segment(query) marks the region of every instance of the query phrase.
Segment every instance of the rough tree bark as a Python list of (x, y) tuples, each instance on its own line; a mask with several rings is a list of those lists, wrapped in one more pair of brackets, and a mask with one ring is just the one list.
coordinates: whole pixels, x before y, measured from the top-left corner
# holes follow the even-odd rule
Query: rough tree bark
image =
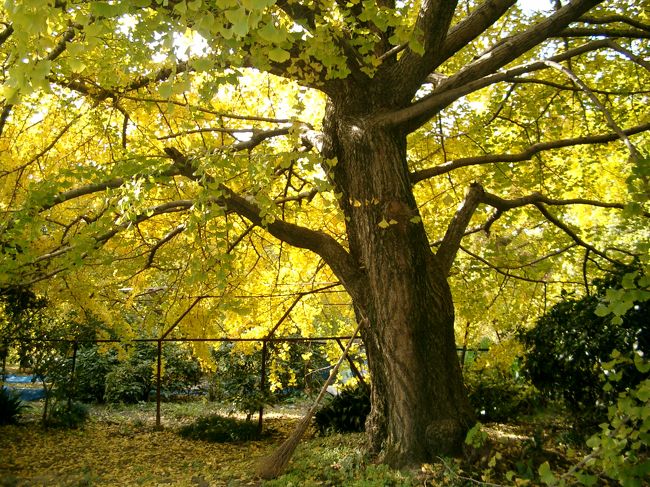
[(381, 128), (372, 124), (372, 103), (362, 106), (365, 97), (358, 93), (342, 102), (332, 101), (325, 121), (326, 137), (337, 163), (330, 171), (330, 177), (340, 197), (340, 205), (345, 215), (350, 254), (359, 267), (362, 276), (350, 291), (358, 314), (364, 314), (372, 325), (362, 330), (372, 378), (372, 411), (367, 423), (371, 451), (381, 454), (381, 460), (396, 467), (428, 461), (436, 455), (458, 453), (473, 416), (464, 389), (454, 341), (454, 308), (445, 270), (431, 251), (412, 190), (406, 159), (406, 134), (394, 129)]

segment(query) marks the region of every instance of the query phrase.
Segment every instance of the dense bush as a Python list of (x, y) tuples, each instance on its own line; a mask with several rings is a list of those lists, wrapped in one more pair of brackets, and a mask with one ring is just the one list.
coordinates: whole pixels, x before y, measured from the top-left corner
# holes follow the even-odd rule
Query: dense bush
[(650, 301), (640, 302), (630, 308), (619, 324), (614, 324), (610, 316), (598, 316), (597, 307), (613, 289), (620, 289), (629, 269), (622, 269), (602, 280), (596, 282), (597, 294), (576, 299), (565, 294), (564, 299), (538, 320), (534, 328), (521, 334), (521, 338), (528, 349), (525, 356), (525, 371), (535, 385), (548, 396), (562, 398), (576, 417), (594, 423), (600, 421), (606, 413), (605, 405), (613, 399), (617, 393), (634, 386), (641, 380), (641, 376), (632, 370), (607, 393), (603, 394), (602, 363), (608, 360), (613, 350), (631, 350), (635, 347), (646, 354), (650, 353), (650, 328), (647, 321), (650, 314)]
[(61, 399), (57, 399), (48, 409), (45, 421), (45, 426), (56, 428), (78, 428), (83, 425), (88, 418), (89, 414), (89, 410), (86, 405), (75, 401), (69, 401)]
[(234, 442), (255, 440), (260, 438), (257, 424), (250, 421), (245, 421), (230, 417), (226, 417), (218, 415), (212, 415), (197, 419), (194, 423), (183, 427), (179, 429), (179, 434), (186, 438), (214, 442)]
[(162, 395), (167, 398), (171, 398), (179, 394), (189, 393), (195, 387), (199, 385), (203, 377), (203, 371), (198, 360), (188, 349), (177, 344), (165, 344), (163, 351), (164, 368), (161, 380)]
[(539, 403), (539, 392), (527, 381), (520, 375), (515, 361), (512, 368), (505, 370), (499, 367), (486, 367), (479, 365), (472, 365), (466, 368), (464, 378), (470, 402), (475, 411), (476, 416), (481, 421), (505, 422), (523, 414), (530, 414)]
[(0, 425), (12, 424), (16, 424), (22, 412), (26, 407), (26, 406), (16, 393), (4, 387), (0, 387)]
[[(57, 355), (44, 372), (47, 376), (47, 381), (52, 384), (54, 395), (59, 398), (72, 399), (86, 403), (98, 402), (121, 403), (132, 403), (148, 400), (156, 385), (155, 379), (157, 359), (157, 348), (155, 344), (147, 342), (139, 342), (129, 351), (124, 359), (118, 360), (118, 354), (112, 349), (102, 354), (96, 345), (86, 345), (77, 351), (74, 380), (71, 380), (72, 362), (71, 351)], [(166, 343), (163, 347), (163, 372), (161, 384), (163, 398), (169, 398), (185, 393), (199, 384), (202, 378), (202, 371), (197, 359), (186, 349), (176, 343)], [(60, 355), (68, 356), (64, 360)]]
[(260, 372), (262, 358), (261, 349), (248, 354), (235, 349), (233, 343), (223, 343), (219, 348), (215, 348), (212, 352), (216, 367), (216, 371), (210, 379), (209, 396), (211, 400), (221, 401), (230, 405), (231, 412), (239, 411), (246, 413), (249, 419), (261, 406), (274, 404), (276, 400), (275, 396), (267, 388), (263, 393), (260, 387)]
[(320, 386), (323, 380), (321, 375), (312, 373), (312, 371), (326, 368), (329, 364), (321, 347), (298, 342), (293, 343), (275, 344), (269, 343), (266, 367), (266, 386), (263, 392), (261, 386), (262, 349), (246, 352), (233, 343), (226, 342), (211, 351), (217, 371), (210, 377), (209, 394), (210, 399), (220, 401), (230, 405), (231, 411), (245, 412), (249, 417), (262, 406), (275, 404), (280, 399), (284, 400), (293, 395), (298, 395)]
[(587, 441), (587, 445), (592, 448), (591, 456), (594, 460), (591, 467), (596, 468), (605, 476), (617, 481), (622, 485), (643, 485), (650, 477), (650, 361), (643, 358), (639, 353), (634, 353), (632, 358), (614, 354), (614, 360), (604, 365), (608, 381), (605, 385), (605, 389), (613, 388), (616, 383), (624, 379), (624, 374), (633, 370), (639, 373), (643, 378), (636, 386), (619, 394), (615, 403), (608, 408), (608, 422), (600, 425), (601, 431), (595, 434)]
[(368, 388), (363, 385), (358, 385), (348, 388), (343, 388), (339, 394), (335, 396), (319, 410), (315, 414), (314, 419), (317, 429), (320, 434), (328, 434), (334, 432), (360, 432), (365, 430), (365, 422), (371, 408), (370, 396)]
[(150, 392), (153, 388), (154, 381), (153, 370), (153, 361), (136, 357), (115, 366), (105, 375), (105, 389), (104, 400), (109, 403), (134, 403), (148, 400)]
[(106, 387), (106, 377), (112, 369), (116, 367), (118, 363), (117, 357), (114, 352), (104, 353), (100, 353), (96, 345), (85, 347), (78, 350), (75, 368), (75, 375), (73, 397), (77, 400), (86, 403), (99, 403), (104, 402)]
[[(148, 400), (151, 393), (155, 390), (156, 384), (155, 376), (157, 361), (157, 347), (154, 343), (145, 342), (136, 344), (126, 360), (113, 365), (105, 376), (105, 382), (104, 401), (109, 402), (133, 403)], [(189, 351), (176, 344), (166, 343), (163, 347), (163, 358), (164, 366), (161, 381), (161, 392), (164, 397), (169, 398), (177, 394), (185, 392), (200, 383), (202, 376), (201, 368), (198, 362)]]

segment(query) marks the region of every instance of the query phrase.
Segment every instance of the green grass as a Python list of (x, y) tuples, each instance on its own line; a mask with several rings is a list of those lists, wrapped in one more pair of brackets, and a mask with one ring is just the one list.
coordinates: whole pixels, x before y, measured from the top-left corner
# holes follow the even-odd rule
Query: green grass
[(351, 433), (312, 438), (301, 443), (297, 449), (291, 461), (285, 474), (272, 481), (267, 481), (262, 485), (270, 487), (336, 486), (343, 485), (353, 487), (407, 486), (422, 485), (413, 473), (396, 471), (391, 469), (384, 465), (377, 465), (370, 463), (364, 453), (364, 433)]

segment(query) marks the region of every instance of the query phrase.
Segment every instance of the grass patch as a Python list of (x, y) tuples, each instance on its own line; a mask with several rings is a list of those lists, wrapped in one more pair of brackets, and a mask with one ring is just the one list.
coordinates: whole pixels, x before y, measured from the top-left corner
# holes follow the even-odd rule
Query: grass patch
[(263, 486), (276, 487), (285, 487), (336, 486), (343, 485), (351, 487), (369, 487), (408, 486), (423, 485), (416, 472), (402, 472), (391, 469), (384, 465), (378, 465), (371, 463), (363, 452), (364, 448), (365, 437), (363, 433), (351, 433), (347, 434), (334, 434), (329, 436), (313, 438), (301, 443), (294, 455), (285, 474), (273, 480), (264, 482)]

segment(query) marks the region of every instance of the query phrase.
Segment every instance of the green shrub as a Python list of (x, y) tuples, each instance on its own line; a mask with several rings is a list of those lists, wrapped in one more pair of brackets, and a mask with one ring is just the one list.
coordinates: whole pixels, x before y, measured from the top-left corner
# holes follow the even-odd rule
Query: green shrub
[(315, 414), (314, 418), (317, 429), (320, 434), (328, 434), (334, 432), (360, 432), (365, 430), (365, 422), (371, 408), (369, 389), (362, 385), (357, 385), (352, 388), (345, 388), (336, 396), (319, 410)]
[(600, 425), (601, 431), (595, 434), (587, 441), (587, 445), (593, 449), (591, 455), (593, 459), (592, 468), (596, 468), (606, 476), (625, 486), (640, 486), (650, 478), (650, 362), (637, 353), (633, 353), (633, 359), (615, 354), (613, 361), (604, 366), (609, 380), (606, 386), (621, 381), (624, 372), (632, 366), (645, 377), (632, 389), (620, 393), (615, 403), (608, 408), (608, 422)]
[(185, 426), (179, 429), (179, 434), (186, 438), (214, 442), (236, 442), (256, 440), (261, 437), (258, 431), (258, 425), (250, 421), (245, 421), (230, 417), (226, 417), (218, 415), (212, 415), (197, 419), (193, 424)]
[(89, 411), (87, 406), (78, 402), (71, 402), (59, 399), (54, 402), (49, 408), (47, 417), (45, 423), (47, 427), (62, 428), (68, 428), (75, 429), (81, 427), (89, 417)]
[(523, 377), (519, 374), (516, 360), (511, 369), (504, 370), (498, 367), (484, 367), (471, 365), (465, 369), (464, 378), (470, 402), (474, 409), (477, 417), (481, 421), (505, 422), (523, 414), (530, 414), (539, 404), (539, 392)]
[(14, 424), (17, 423), (19, 418), (24, 410), (27, 406), (19, 397), (15, 392), (3, 387), (0, 390), (0, 425)]
[(105, 401), (106, 380), (106, 376), (118, 363), (115, 352), (111, 352), (104, 354), (100, 353), (97, 346), (93, 345), (78, 350), (75, 369), (74, 392), (74, 399), (86, 403), (101, 403)]
[(280, 344), (268, 343), (266, 367), (266, 386), (264, 392), (260, 386), (262, 361), (262, 348), (247, 352), (233, 343), (223, 343), (211, 351), (216, 367), (215, 373), (210, 377), (209, 390), (209, 398), (229, 405), (232, 412), (244, 412), (250, 417), (262, 406), (272, 405), (281, 400), (289, 400), (306, 392), (318, 390), (324, 379), (320, 374), (313, 373), (314, 369), (321, 370), (329, 365), (326, 359), (322, 346), (309, 343), (294, 342)]
[[(156, 387), (157, 346), (152, 343), (142, 342), (137, 344), (126, 360), (118, 362), (112, 354), (104, 355), (94, 352), (84, 357), (85, 362), (81, 364), (80, 377), (77, 389), (77, 397), (81, 399), (90, 392), (98, 393), (102, 382), (104, 383), (103, 400), (110, 403), (134, 403), (147, 400)], [(188, 392), (191, 388), (199, 384), (202, 378), (202, 371), (198, 360), (187, 350), (176, 344), (165, 343), (163, 347), (163, 358), (164, 366), (161, 381), (161, 393), (164, 398), (170, 398), (180, 393)], [(84, 379), (93, 370), (105, 374), (103, 380), (99, 377)]]
[(115, 366), (105, 377), (105, 393), (104, 398), (106, 402), (113, 403), (135, 403), (148, 400), (153, 382), (153, 362), (145, 360), (130, 360), (127, 362), (121, 363)]
[(194, 387), (200, 384), (203, 377), (203, 371), (197, 358), (193, 356), (189, 350), (174, 343), (166, 343), (163, 348), (163, 354), (164, 368), (161, 383), (162, 393), (163, 397), (170, 398), (179, 394), (188, 393)]
[(219, 348), (215, 348), (212, 353), (215, 360), (217, 370), (210, 379), (209, 399), (223, 402), (229, 404), (232, 412), (245, 412), (249, 419), (261, 406), (274, 404), (276, 400), (275, 396), (268, 390), (262, 392), (260, 385), (261, 349), (249, 354), (234, 349), (233, 343), (223, 343)]
[[(596, 485), (612, 485), (613, 481), (625, 487), (643, 487), (650, 477), (650, 361), (644, 358), (638, 351), (634, 351), (631, 356), (622, 356), (617, 352), (612, 353), (614, 360), (603, 365), (606, 392), (612, 391), (615, 384), (624, 379), (624, 375), (632, 370), (636, 371), (643, 377), (634, 388), (619, 393), (617, 398), (608, 408), (608, 421), (600, 425), (600, 431), (592, 435), (587, 441), (587, 445), (592, 451), (569, 469), (564, 471), (553, 471), (548, 461), (543, 462), (537, 470), (541, 484), (552, 486), (579, 485), (591, 486)], [(510, 481), (517, 474), (511, 471)]]
[(630, 268), (617, 271), (604, 280), (596, 281), (597, 294), (576, 299), (565, 294), (564, 299), (538, 320), (534, 328), (521, 334), (521, 339), (527, 347), (525, 358), (525, 370), (535, 386), (551, 398), (560, 397), (580, 422), (596, 424), (606, 416), (606, 405), (619, 393), (639, 383), (641, 375), (633, 369), (608, 392), (603, 389), (604, 382), (601, 364), (607, 361), (613, 349), (631, 350), (635, 344), (642, 352), (650, 353), (650, 327), (646, 324), (650, 312), (650, 301), (639, 302), (632, 306), (626, 305), (627, 312), (617, 325), (609, 316), (599, 316), (598, 305), (616, 290), (632, 284), (627, 282)]

